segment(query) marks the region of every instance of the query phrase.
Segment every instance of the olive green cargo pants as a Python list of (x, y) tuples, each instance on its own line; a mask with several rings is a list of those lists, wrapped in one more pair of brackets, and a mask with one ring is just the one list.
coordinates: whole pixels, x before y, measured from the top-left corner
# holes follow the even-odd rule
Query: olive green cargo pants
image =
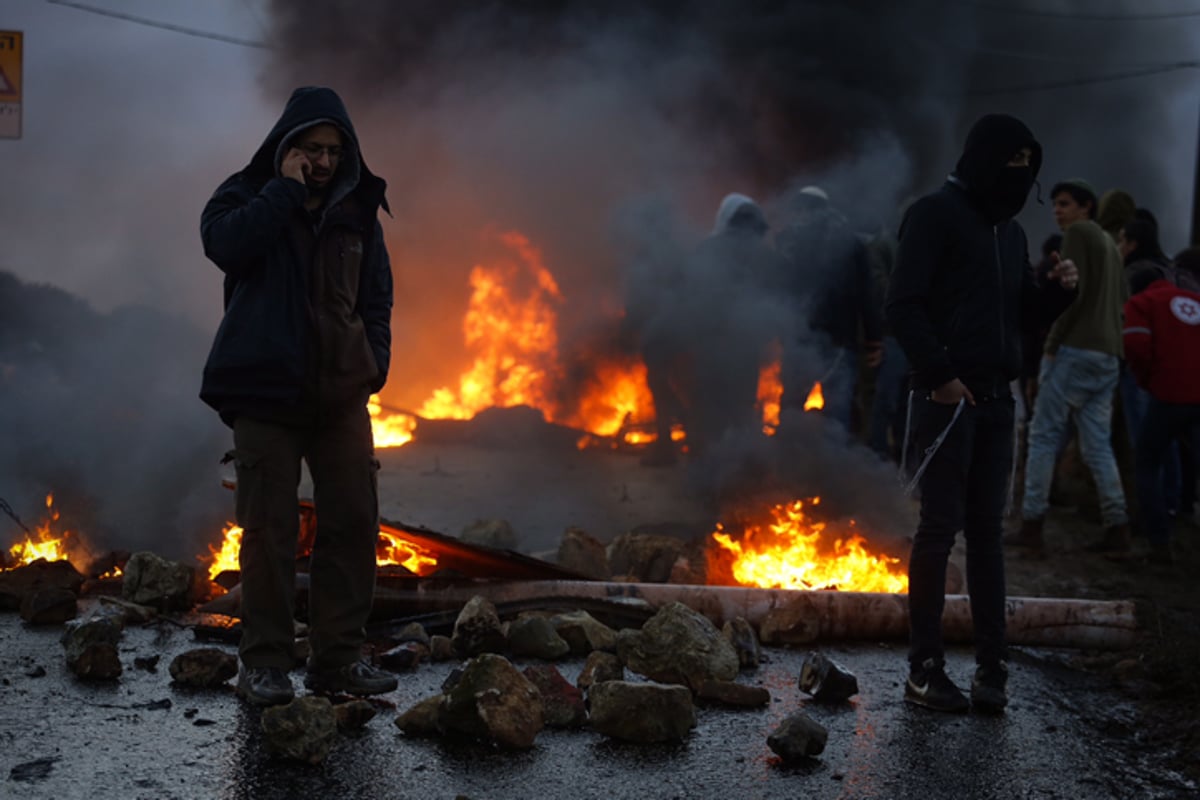
[(309, 622), (311, 651), (309, 667), (319, 669), (339, 667), (359, 659), (375, 585), (375, 554), (379, 528), (377, 472), (369, 414), (361, 407), (319, 426), (296, 428), (245, 418), (234, 421), (234, 457), (237, 475), (236, 518), (244, 533), (240, 552), (242, 637), (238, 653), (245, 666), (293, 668), (296, 555), (299, 526), (298, 489), (303, 459), (312, 475), (317, 520), (315, 540), (310, 558)]

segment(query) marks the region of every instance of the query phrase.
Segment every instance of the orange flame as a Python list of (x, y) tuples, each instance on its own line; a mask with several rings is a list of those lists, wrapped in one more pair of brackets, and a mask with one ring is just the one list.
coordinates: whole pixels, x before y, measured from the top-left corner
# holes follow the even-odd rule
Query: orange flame
[[(598, 437), (621, 436), (629, 420), (647, 422), (653, 418), (653, 402), (646, 380), (646, 368), (641, 362), (591, 358), (588, 389), (568, 407), (560, 407), (556, 400), (563, 370), (558, 351), (558, 305), (564, 301), (554, 276), (544, 264), (541, 251), (519, 232), (502, 233), (498, 239), (511, 256), (475, 266), (469, 276), (471, 294), (463, 321), (464, 342), (473, 361), (459, 377), (457, 386), (443, 386), (433, 391), (416, 412), (421, 417), (433, 419), (469, 419), (486, 408), (526, 405), (540, 410), (548, 421), (574, 426)], [(377, 409), (371, 411), (376, 448), (401, 446), (413, 438), (417, 425), (415, 419), (384, 413), (377, 398), (372, 398)]]
[[(402, 538), (402, 533), (380, 530), (376, 550), (377, 556), (376, 561), (377, 565), (399, 564), (418, 575), (426, 575), (433, 571), (437, 564), (436, 556), (425, 548)], [(208, 567), (209, 580), (214, 580), (223, 571), (240, 569), (239, 556), (243, 535), (243, 529), (230, 521), (222, 530), (222, 541), (219, 547), (209, 546), (211, 561)]]
[(824, 408), (824, 400), (822, 386), (820, 382), (816, 382), (813, 386), (807, 398), (803, 407), (803, 411), (820, 410)]
[(763, 432), (769, 436), (775, 433), (779, 425), (781, 405), (783, 390), (781, 379), (781, 362), (778, 357), (760, 369), (757, 393), (758, 403), (762, 411)]
[(412, 416), (404, 414), (384, 414), (380, 398), (377, 394), (370, 397), (368, 403), (368, 411), (371, 418), (374, 446), (378, 448), (400, 447), (406, 444), (412, 440), (418, 421)]
[(53, 507), (53, 493), (46, 495), (45, 504), (47, 510), (46, 517), (41, 523), (35, 526), (36, 541), (30, 535), (26, 535), (25, 540), (12, 545), (9, 549), (10, 557), (10, 569), (30, 563), (38, 559), (44, 559), (48, 561), (68, 560), (69, 539), (73, 536), (70, 531), (65, 530), (59, 535), (52, 531), (53, 526), (60, 518), (59, 512)]
[[(460, 376), (458, 389), (443, 387), (435, 390), (418, 411), (422, 417), (468, 419), (486, 407), (509, 407), (522, 404), (545, 409), (548, 381), (555, 375), (557, 357), (557, 314), (552, 306), (562, 300), (557, 284), (542, 262), (541, 253), (522, 234), (512, 232), (501, 235), (501, 242), (517, 254), (518, 260), (499, 263), (489, 267), (476, 264), (469, 278), (472, 294), (463, 324), (465, 345), (475, 353), (473, 365)], [(517, 296), (516, 282), (527, 273), (533, 280), (524, 297)]]
[[(829, 546), (825, 522), (809, 520), (804, 512), (805, 502), (798, 500), (788, 504), (777, 505), (771, 509), (772, 522), (764, 526), (749, 525), (739, 540), (732, 538), (720, 524), (711, 536), (716, 546), (709, 549), (710, 574), (730, 573), (738, 584), (757, 587), (807, 590), (834, 589), (869, 592), (907, 593), (908, 581), (898, 558), (872, 554), (865, 549), (865, 539), (849, 530), (849, 536), (840, 535)], [(820, 498), (812, 498), (811, 505), (817, 505)]]
[(210, 554), (213, 559), (209, 566), (209, 577), (212, 581), (222, 572), (229, 570), (236, 570), (240, 568), (239, 558), (243, 529), (234, 523), (228, 522), (222, 532), (222, 541), (220, 547), (209, 546)]
[(415, 543), (407, 540), (392, 532), (380, 530), (377, 551), (377, 565), (397, 564), (418, 575), (426, 575), (432, 572), (437, 565), (437, 559), (435, 554)]

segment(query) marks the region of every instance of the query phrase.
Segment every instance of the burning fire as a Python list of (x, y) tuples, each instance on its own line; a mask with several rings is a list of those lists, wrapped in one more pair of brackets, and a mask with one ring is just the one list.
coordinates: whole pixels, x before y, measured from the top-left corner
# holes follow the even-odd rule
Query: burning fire
[(212, 560), (209, 566), (209, 579), (214, 581), (221, 572), (240, 569), (239, 558), (243, 529), (230, 521), (222, 531), (222, 542), (219, 548), (209, 547)]
[(15, 568), (32, 562), (38, 559), (44, 559), (48, 561), (68, 560), (68, 542), (72, 535), (71, 531), (64, 531), (60, 534), (55, 534), (52, 530), (53, 525), (59, 520), (59, 513), (53, 504), (53, 493), (45, 497), (46, 517), (35, 529), (36, 542), (30, 535), (26, 535), (25, 540), (10, 547), (7, 568)]
[[(847, 539), (840, 534), (830, 545), (827, 537), (823, 542), (827, 527), (825, 522), (807, 519), (804, 501), (798, 500), (771, 508), (772, 522), (764, 526), (752, 525), (736, 540), (720, 526), (711, 536), (717, 546), (709, 549), (710, 574), (729, 573), (738, 584), (757, 587), (807, 590), (836, 589), (847, 591), (907, 593), (908, 581), (898, 558), (871, 554), (864, 548), (865, 540), (852, 531)], [(812, 498), (810, 505), (819, 505), (819, 498)]]
[(405, 414), (391, 414), (383, 415), (383, 408), (379, 395), (372, 395), (368, 402), (368, 411), (371, 418), (374, 446), (378, 448), (399, 447), (411, 441), (418, 421), (412, 416)]
[[(544, 263), (541, 251), (519, 232), (507, 232), (498, 237), (510, 257), (474, 266), (469, 278), (471, 294), (463, 321), (464, 342), (473, 359), (458, 380), (458, 385), (438, 387), (415, 412), (420, 417), (435, 419), (469, 419), (486, 408), (526, 405), (540, 410), (548, 421), (576, 427), (600, 437), (619, 436), (631, 420), (644, 423), (653, 419), (653, 400), (647, 385), (645, 366), (639, 362), (593, 357), (587, 391), (567, 406), (556, 398), (564, 371), (558, 350), (558, 306), (564, 301), (555, 278)], [(376, 397), (370, 407), (376, 447), (398, 447), (412, 440), (418, 422), (410, 416), (386, 414)]]
[[(447, 387), (436, 389), (417, 412), (423, 417), (467, 419), (486, 407), (508, 407), (522, 404), (544, 409), (548, 406), (547, 397), (548, 382), (557, 366), (557, 315), (554, 306), (563, 301), (557, 283), (542, 261), (541, 253), (520, 233), (501, 234), (501, 240), (518, 258), (488, 266), (476, 265), (470, 275), (471, 297), (463, 325), (464, 343), (474, 354), (473, 364), (460, 376), (457, 390)], [(518, 295), (518, 284), (522, 278), (533, 278), (524, 297)]]
[(381, 530), (376, 548), (378, 565), (398, 564), (416, 575), (426, 575), (433, 571), (437, 564), (437, 558), (431, 551), (403, 538), (399, 531)]
[[(380, 531), (376, 549), (378, 565), (401, 565), (418, 575), (430, 574), (437, 565), (437, 558), (426, 549), (405, 539), (400, 531), (386, 527)], [(221, 572), (240, 569), (239, 556), (244, 529), (229, 521), (222, 532), (222, 541), (219, 547), (208, 546), (212, 559), (207, 570), (210, 580), (214, 580)]]
[(807, 398), (803, 407), (803, 411), (820, 410), (824, 408), (824, 400), (822, 386), (820, 382), (816, 382), (813, 386)]
[[(545, 265), (541, 251), (517, 231), (498, 235), (508, 255), (474, 267), (468, 277), (471, 292), (463, 322), (464, 343), (473, 360), (453, 385), (438, 388), (417, 408), (417, 418), (467, 420), (486, 408), (525, 405), (540, 410), (548, 421), (578, 428), (588, 433), (578, 442), (580, 449), (616, 440), (606, 444), (646, 445), (658, 438), (649, 425), (654, 419), (653, 398), (647, 384), (645, 365), (637, 360), (598, 356), (589, 357), (587, 386), (577, 398), (565, 403), (559, 394), (565, 371), (558, 349), (558, 307), (564, 300), (554, 275)], [(376, 448), (399, 447), (414, 439), (418, 419), (406, 414), (388, 413), (377, 395), (369, 403)], [(765, 434), (773, 435), (779, 424), (782, 391), (779, 343), (760, 373), (757, 394)], [(819, 382), (804, 405), (805, 411), (824, 406)], [(679, 426), (672, 430), (672, 441), (683, 441), (687, 435)]]
[(783, 390), (781, 379), (781, 360), (777, 357), (761, 368), (757, 391), (757, 399), (762, 412), (763, 432), (769, 436), (774, 435), (779, 425), (781, 405)]

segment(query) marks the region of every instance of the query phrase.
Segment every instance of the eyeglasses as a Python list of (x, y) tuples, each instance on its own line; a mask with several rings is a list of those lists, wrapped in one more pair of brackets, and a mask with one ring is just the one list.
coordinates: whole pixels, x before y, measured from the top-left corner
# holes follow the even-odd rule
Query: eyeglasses
[(314, 143), (307, 143), (298, 147), (305, 155), (311, 159), (319, 159), (323, 153), (327, 154), (331, 160), (336, 160), (342, 157), (344, 149), (342, 146), (325, 146)]

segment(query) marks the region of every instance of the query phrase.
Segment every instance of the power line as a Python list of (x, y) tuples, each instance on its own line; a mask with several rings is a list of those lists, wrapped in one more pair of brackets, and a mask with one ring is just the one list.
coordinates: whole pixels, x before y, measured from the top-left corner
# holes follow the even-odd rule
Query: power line
[(51, 4), (63, 6), (107, 17), (182, 34), (241, 46), (262, 49), (272, 49), (270, 45), (264, 42), (245, 39), (163, 22), (88, 5), (70, 0), (45, 0)]
[(1004, 4), (984, 2), (968, 2), (968, 5), (985, 11), (1025, 16), (1085, 21), (1112, 22), (1125, 22), (1156, 21), (1200, 17), (1200, 10), (1177, 12), (1164, 12), (1125, 14), (1106, 14), (1086, 12), (1069, 12), (1015, 7)]
[(988, 96), (1015, 93), (1024, 93), (1086, 86), (1184, 70), (1200, 68), (1200, 61), (1188, 61), (1178, 63), (1153, 66), (1100, 76), (1095, 76), (1058, 81), (999, 88), (969, 91), (967, 96)]

